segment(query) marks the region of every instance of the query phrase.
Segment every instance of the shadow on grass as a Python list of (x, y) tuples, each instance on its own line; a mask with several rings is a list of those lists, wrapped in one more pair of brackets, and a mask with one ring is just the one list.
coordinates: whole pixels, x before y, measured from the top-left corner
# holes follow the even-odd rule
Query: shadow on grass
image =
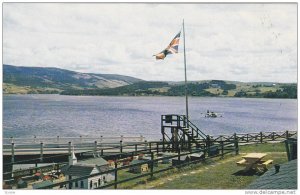
[(257, 175), (255, 176), (260, 176), (264, 174), (264, 172), (259, 172), (255, 170), (252, 169), (247, 171), (243, 170), (240, 170), (232, 174), (232, 175), (237, 176), (252, 176)]

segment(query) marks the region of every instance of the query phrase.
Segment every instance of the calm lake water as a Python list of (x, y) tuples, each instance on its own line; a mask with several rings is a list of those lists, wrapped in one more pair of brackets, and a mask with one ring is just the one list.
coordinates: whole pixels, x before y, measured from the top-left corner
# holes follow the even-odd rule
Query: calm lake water
[[(17, 137), (50, 136), (73, 136), (86, 135), (90, 137), (104, 135), (102, 136), (117, 135), (143, 135), (148, 139), (161, 139), (160, 124), (161, 115), (166, 114), (185, 114), (185, 97), (103, 97), (83, 96), (37, 95), (3, 95), (3, 137), (8, 137), (12, 136)], [(199, 127), (204, 133), (212, 135), (225, 134), (232, 134), (236, 132), (281, 131), (286, 130), (297, 130), (297, 100), (285, 99), (266, 99), (232, 98), (200, 98), (194, 97), (189, 99), (189, 109), (191, 121)], [(205, 118), (203, 114), (207, 110), (222, 113), (223, 117), (217, 118)]]

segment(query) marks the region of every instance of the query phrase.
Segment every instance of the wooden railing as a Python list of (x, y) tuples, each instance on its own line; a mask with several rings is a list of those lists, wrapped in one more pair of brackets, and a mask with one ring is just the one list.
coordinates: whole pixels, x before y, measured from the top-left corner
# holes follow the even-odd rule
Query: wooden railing
[(35, 136), (27, 138), (14, 137), (4, 138), (3, 139), (3, 144), (8, 144), (12, 143), (19, 144), (34, 144), (43, 142), (44, 143), (66, 143), (70, 142), (78, 144), (79, 143), (91, 143), (96, 141), (99, 142), (104, 143), (108, 143), (120, 141), (127, 142), (143, 142), (145, 139), (145, 137), (141, 135), (139, 136), (126, 136), (120, 135), (122, 136), (97, 136), (91, 137), (87, 136), (69, 137), (63, 137), (59, 136), (53, 137), (41, 137)]
[[(231, 142), (226, 142), (222, 141), (215, 145), (214, 150), (218, 150), (218, 152), (211, 153), (211, 148), (209, 147), (205, 149), (199, 149), (195, 148), (190, 152), (186, 152), (182, 153), (179, 149), (177, 153), (169, 156), (154, 159), (154, 153), (158, 152), (162, 152), (161, 148), (154, 151), (150, 148), (143, 150), (137, 152), (136, 154), (142, 153), (145, 154), (150, 154), (151, 158), (145, 162), (142, 162), (131, 165), (127, 165), (119, 167), (117, 166), (118, 162), (123, 162), (121, 161), (115, 160), (115, 168), (110, 170), (95, 174), (61, 182), (55, 183), (38, 189), (50, 189), (59, 186), (61, 186), (84, 180), (90, 178), (109, 173), (113, 173), (115, 177), (114, 181), (98, 187), (96, 189), (108, 188), (113, 186), (115, 189), (118, 188), (118, 185), (124, 183), (144, 177), (150, 176), (151, 179), (155, 174), (159, 174), (172, 169), (176, 168), (180, 168), (188, 165), (197, 163), (203, 161), (203, 159), (192, 160), (188, 160), (182, 163), (174, 165), (169, 162), (170, 166), (163, 168), (155, 168), (153, 164), (161, 164), (162, 161), (170, 159), (176, 159), (180, 160), (180, 157), (188, 155), (197, 154), (203, 152), (207, 158), (224, 157), (224, 155), (234, 152), (238, 155), (238, 145)], [(118, 179), (119, 172), (128, 170), (132, 167), (138, 166), (144, 164), (148, 164), (150, 168), (148, 173), (144, 173), (136, 174), (136, 176), (124, 179)], [(133, 154), (134, 153), (128, 153)]]

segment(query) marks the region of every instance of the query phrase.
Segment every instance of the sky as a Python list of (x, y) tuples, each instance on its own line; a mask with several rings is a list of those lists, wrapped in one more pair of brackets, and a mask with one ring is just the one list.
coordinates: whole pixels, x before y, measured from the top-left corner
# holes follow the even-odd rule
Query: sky
[(185, 20), (185, 30), (187, 79), (191, 81), (219, 79), (217, 80), (225, 80), (251, 82), (261, 81), (270, 82), (297, 82), (297, 4), (193, 4), (117, 3), (113, 4), (109, 3), (3, 3), (3, 64), (37, 67), (54, 67), (86, 73), (113, 74), (127, 75), (146, 80), (159, 81), (184, 81), (183, 33), (181, 33), (178, 54), (169, 55), (163, 60), (156, 60), (153, 55), (165, 49), (176, 34), (182, 30), (182, 21)]

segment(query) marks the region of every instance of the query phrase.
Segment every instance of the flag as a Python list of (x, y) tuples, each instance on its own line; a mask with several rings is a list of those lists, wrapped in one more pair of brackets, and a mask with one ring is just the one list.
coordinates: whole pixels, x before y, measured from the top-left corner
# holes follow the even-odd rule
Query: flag
[(173, 39), (166, 49), (165, 49), (159, 53), (155, 55), (152, 56), (156, 56), (156, 58), (157, 60), (162, 59), (162, 60), (169, 54), (179, 53), (178, 52), (178, 47), (179, 43), (180, 35), (181, 32), (179, 32)]

